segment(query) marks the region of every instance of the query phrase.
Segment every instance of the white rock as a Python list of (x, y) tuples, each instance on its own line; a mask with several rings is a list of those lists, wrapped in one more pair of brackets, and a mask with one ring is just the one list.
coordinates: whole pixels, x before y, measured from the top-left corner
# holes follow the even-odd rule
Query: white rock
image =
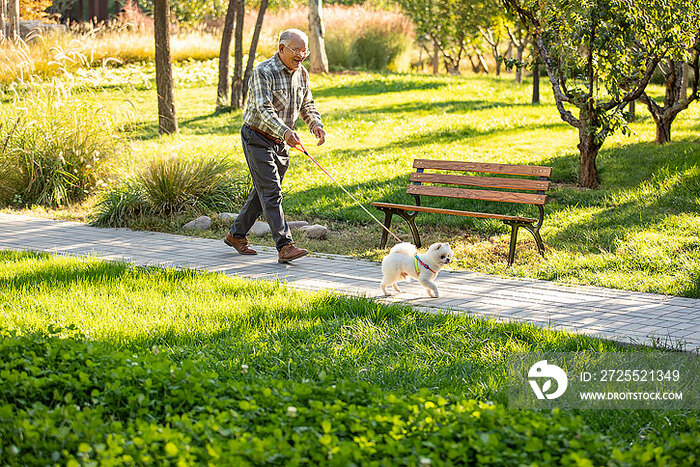
[(235, 213), (225, 212), (223, 212), (218, 215), (218, 219), (224, 222), (228, 222), (231, 223), (236, 220), (239, 214)]
[(211, 219), (207, 216), (201, 216), (189, 222), (183, 226), (183, 230), (198, 230), (202, 231), (207, 230), (211, 227)]
[(308, 225), (300, 228), (299, 231), (305, 233), (310, 238), (317, 239), (321, 239), (325, 238), (329, 230), (324, 226), (317, 224), (312, 225)]
[(254, 236), (262, 237), (271, 233), (270, 227), (266, 222), (256, 221), (251, 228), (249, 233)]
[(304, 221), (289, 221), (288, 224), (291, 230), (292, 229), (299, 229), (302, 227), (307, 226), (310, 224), (308, 222)]

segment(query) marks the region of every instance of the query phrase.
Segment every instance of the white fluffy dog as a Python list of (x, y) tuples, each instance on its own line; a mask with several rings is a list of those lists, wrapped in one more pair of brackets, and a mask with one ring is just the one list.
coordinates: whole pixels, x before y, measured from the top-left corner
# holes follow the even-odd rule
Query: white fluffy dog
[(404, 280), (409, 276), (419, 281), (422, 286), (426, 288), (428, 295), (435, 298), (440, 297), (437, 287), (433, 281), (442, 267), (451, 261), (453, 254), (448, 243), (433, 243), (425, 254), (418, 254), (415, 246), (409, 243), (400, 243), (391, 248), (390, 253), (382, 260), (382, 268), (383, 278), (381, 284), (381, 288), (384, 294), (388, 296), (387, 287), (392, 286), (398, 292), (402, 292), (397, 285), (398, 280)]

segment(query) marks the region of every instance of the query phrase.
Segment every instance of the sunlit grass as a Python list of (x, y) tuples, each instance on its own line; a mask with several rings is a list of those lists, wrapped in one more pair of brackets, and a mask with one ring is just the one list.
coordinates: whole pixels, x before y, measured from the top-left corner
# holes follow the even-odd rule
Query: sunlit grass
[[(438, 394), (455, 394), (501, 404), (507, 404), (507, 357), (512, 352), (549, 351), (626, 351), (624, 347), (608, 341), (544, 329), (531, 324), (501, 323), (462, 315), (421, 313), (409, 307), (379, 304), (372, 300), (294, 290), (280, 283), (230, 278), (220, 274), (208, 274), (152, 268), (130, 268), (127, 264), (29, 253), (0, 251), (0, 328), (26, 332), (50, 333), (55, 327), (72, 328), (90, 340), (139, 353), (163, 353), (175, 361), (192, 360), (199, 366), (239, 380), (241, 364), (248, 365), (249, 372), (257, 377), (328, 385), (359, 380), (400, 395), (426, 388)], [(680, 414), (655, 412), (582, 411), (583, 420), (602, 433), (631, 440), (656, 429), (663, 430)], [(74, 332), (66, 330), (63, 335), (70, 337)]]
[(284, 284), (231, 278), (221, 275), (151, 269), (130, 269), (126, 264), (0, 251), (0, 290), (4, 297), (0, 317), (0, 327), (44, 332), (52, 326), (75, 326), (90, 338), (108, 341), (118, 346), (148, 349), (157, 346), (179, 358), (205, 358), (207, 364), (215, 366), (245, 363), (259, 372), (277, 374), (297, 380), (318, 378), (321, 372), (340, 378), (355, 378), (378, 384), (389, 389), (408, 390), (432, 386), (462, 391), (472, 397), (494, 398), (499, 389), (484, 383), (490, 378), (497, 378), (499, 387), (504, 384), (506, 358), (509, 352), (542, 350), (546, 348), (562, 350), (615, 350), (615, 344), (584, 336), (576, 336), (544, 329), (528, 324), (505, 324), (462, 316), (424, 314), (407, 307), (380, 305), (369, 299), (344, 298), (325, 293), (310, 293), (287, 288)]

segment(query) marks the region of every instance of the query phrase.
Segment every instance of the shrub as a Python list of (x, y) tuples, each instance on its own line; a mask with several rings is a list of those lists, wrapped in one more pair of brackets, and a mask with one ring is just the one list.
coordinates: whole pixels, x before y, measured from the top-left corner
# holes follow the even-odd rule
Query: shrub
[(399, 71), (408, 67), (408, 56), (411, 40), (404, 29), (402, 23), (368, 24), (353, 42), (350, 57), (353, 68), (362, 68), (371, 70), (382, 71), (388, 69)]
[(352, 42), (345, 39), (344, 35), (335, 33), (335, 31), (330, 31), (325, 38), (325, 47), (329, 65), (329, 69), (332, 71), (337, 71), (351, 68), (351, 50)]
[[(387, 67), (396, 71), (407, 71), (409, 63), (406, 53), (411, 44), (413, 36), (413, 25), (402, 13), (367, 5), (348, 6), (331, 5), (324, 8), (324, 22), (326, 30), (325, 45), (330, 69), (335, 71), (351, 68), (355, 66), (370, 68), (366, 63), (377, 64), (375, 69), (384, 71)], [(308, 8), (304, 6), (272, 13), (265, 16), (265, 27), (262, 33), (257, 54), (266, 58), (276, 50), (276, 36), (281, 30), (292, 27), (300, 27), (304, 30), (308, 20)], [(364, 50), (358, 54), (352, 52), (357, 39), (361, 39), (358, 45)], [(254, 17), (246, 18), (247, 24), (254, 24)], [(371, 47), (378, 47), (375, 52)]]
[(36, 87), (0, 111), (0, 204), (40, 205), (58, 207), (83, 200), (99, 186), (103, 184), (107, 162), (120, 151), (122, 140), (112, 133), (116, 124), (114, 116), (104, 112), (101, 106), (89, 104), (66, 85), (55, 81), (51, 86)]
[(228, 161), (215, 157), (190, 161), (176, 158), (154, 161), (139, 175), (104, 194), (98, 203), (91, 224), (101, 226), (125, 226), (142, 216), (169, 216), (187, 211), (218, 210), (228, 209), (244, 201), (251, 190), (251, 183), (247, 172), (236, 171)]

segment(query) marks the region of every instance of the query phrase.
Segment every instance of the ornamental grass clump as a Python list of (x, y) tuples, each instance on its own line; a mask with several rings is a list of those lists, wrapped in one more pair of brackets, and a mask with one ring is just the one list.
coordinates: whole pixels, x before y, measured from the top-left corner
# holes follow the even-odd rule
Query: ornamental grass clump
[(105, 111), (100, 105), (89, 103), (69, 86), (59, 81), (55, 81), (49, 85), (37, 85), (16, 96), (14, 103), (0, 109), (0, 205), (7, 205), (60, 207), (85, 200), (89, 195), (105, 183), (108, 162), (121, 151), (123, 139), (116, 134), (116, 115)]
[(148, 204), (155, 214), (171, 214), (191, 208), (201, 207), (211, 209), (225, 208), (236, 201), (236, 189), (232, 187), (231, 180), (226, 176), (231, 173), (232, 167), (226, 162), (214, 158), (189, 161), (178, 158), (173, 158), (162, 161), (152, 162), (140, 178)]
[(146, 216), (161, 218), (167, 218), (186, 212), (219, 211), (229, 209), (241, 203), (247, 197), (252, 185), (246, 172), (238, 171), (228, 160), (217, 157), (190, 160), (175, 157), (166, 159), (153, 161), (139, 174), (104, 194), (98, 204), (92, 220), (93, 225), (120, 227)]
[[(44, 35), (34, 34), (26, 40), (0, 42), (0, 88), (22, 87), (34, 77), (45, 81), (58, 77), (82, 76), (89, 71), (118, 68), (128, 64), (142, 64), (153, 63), (155, 50), (152, 32), (136, 30), (129, 27), (118, 28), (106, 27), (99, 28), (73, 29), (69, 31)], [(171, 57), (173, 62), (205, 61), (218, 58), (220, 44), (217, 34), (199, 30), (177, 32), (171, 39)]]

